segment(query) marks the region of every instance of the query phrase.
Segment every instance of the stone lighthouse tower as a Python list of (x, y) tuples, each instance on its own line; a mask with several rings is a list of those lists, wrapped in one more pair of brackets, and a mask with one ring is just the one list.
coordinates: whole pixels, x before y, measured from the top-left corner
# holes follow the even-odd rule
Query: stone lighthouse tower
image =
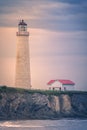
[(28, 44), (29, 38), (29, 32), (27, 32), (27, 24), (23, 21), (25, 20), (21, 20), (18, 25), (18, 31), (16, 35), (17, 35), (17, 45), (16, 60), (16, 72), (15, 83), (15, 87), (23, 88), (28, 89), (32, 88), (31, 87), (30, 71), (30, 64), (29, 49), (29, 42)]

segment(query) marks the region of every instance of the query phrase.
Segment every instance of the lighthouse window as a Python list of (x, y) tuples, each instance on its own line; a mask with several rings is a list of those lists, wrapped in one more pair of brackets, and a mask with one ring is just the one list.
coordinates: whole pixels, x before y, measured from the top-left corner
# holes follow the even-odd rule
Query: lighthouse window
[(23, 25), (21, 28), (21, 31), (25, 31), (25, 27)]
[(25, 27), (23, 27), (23, 31), (25, 31)]
[(19, 27), (19, 31), (27, 31), (27, 27), (23, 25), (20, 25)]

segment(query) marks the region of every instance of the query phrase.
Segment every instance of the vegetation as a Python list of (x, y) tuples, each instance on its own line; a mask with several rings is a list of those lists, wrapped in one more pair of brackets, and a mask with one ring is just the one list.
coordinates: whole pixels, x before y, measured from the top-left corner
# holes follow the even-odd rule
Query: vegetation
[(65, 91), (51, 90), (41, 90), (35, 89), (37, 90), (33, 89), (29, 90), (27, 89), (17, 88), (4, 86), (0, 86), (0, 94), (1, 92), (12, 93), (17, 93), (15, 92), (20, 93), (28, 93), (32, 94), (37, 93), (47, 95), (57, 95), (55, 96), (62, 94), (66, 94), (70, 95), (75, 94), (87, 94), (87, 91)]

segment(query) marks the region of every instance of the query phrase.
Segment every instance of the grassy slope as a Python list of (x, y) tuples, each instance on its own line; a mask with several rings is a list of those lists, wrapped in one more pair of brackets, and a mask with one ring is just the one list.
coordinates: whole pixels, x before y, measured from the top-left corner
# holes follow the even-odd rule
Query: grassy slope
[(4, 86), (0, 86), (0, 94), (1, 92), (12, 93), (23, 93), (21, 94), (26, 93), (30, 93), (31, 94), (38, 93), (48, 95), (55, 95), (66, 94), (70, 95), (75, 94), (87, 94), (87, 91), (59, 91), (55, 90), (57, 91), (53, 90), (55, 91), (51, 90), (37, 90), (39, 89), (35, 90), (29, 90), (20, 88), (16, 88)]

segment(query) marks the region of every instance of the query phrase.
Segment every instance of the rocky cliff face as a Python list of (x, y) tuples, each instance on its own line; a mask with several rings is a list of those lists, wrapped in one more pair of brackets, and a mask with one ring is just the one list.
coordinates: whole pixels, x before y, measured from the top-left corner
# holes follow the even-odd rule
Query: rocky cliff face
[(56, 96), (54, 95), (46, 95), (38, 93), (35, 93), (31, 94), (27, 92), (19, 93), (21, 92), (0, 92), (0, 120), (5, 119), (58, 119), (62, 117), (71, 117), (78, 118), (84, 117), (82, 118), (87, 118), (87, 94), (80, 94), (82, 93), (74, 94), (74, 93), (70, 95), (68, 94), (60, 94)]

